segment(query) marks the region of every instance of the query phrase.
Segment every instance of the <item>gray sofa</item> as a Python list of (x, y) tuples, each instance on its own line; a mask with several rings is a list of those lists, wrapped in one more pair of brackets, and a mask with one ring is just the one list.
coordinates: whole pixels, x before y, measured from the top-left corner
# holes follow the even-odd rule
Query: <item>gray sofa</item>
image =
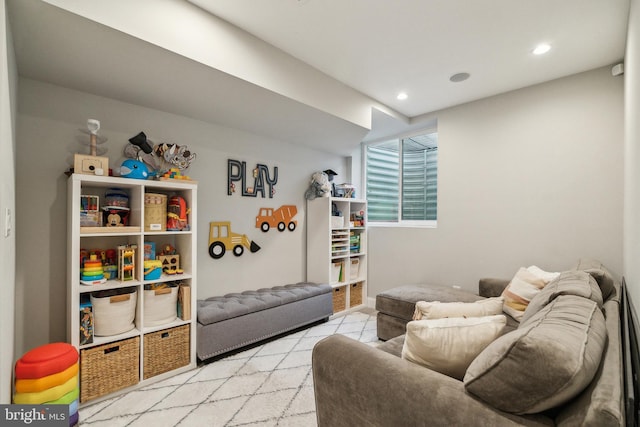
[(327, 284), (303, 283), (295, 284), (229, 294), (222, 296), (208, 298), (197, 302), (197, 357), (203, 361), (258, 342), (318, 321), (326, 320), (333, 314), (332, 297), (332, 287)]
[[(551, 282), (530, 303), (520, 324), (512, 321), (503, 335), (491, 343), (469, 366), (463, 381), (439, 373), (401, 358), (404, 335), (393, 338), (376, 348), (339, 335), (330, 336), (314, 346), (312, 362), (318, 426), (325, 426), (512, 426), (520, 425), (535, 426), (625, 426), (625, 394), (620, 312), (621, 286), (601, 264), (592, 260), (582, 260), (574, 271), (561, 274), (559, 283)], [(483, 280), (480, 287), (480, 297), (499, 296), (509, 280)], [(425, 300), (447, 300), (447, 288), (424, 286), (420, 297)], [(470, 301), (479, 298), (469, 294)]]

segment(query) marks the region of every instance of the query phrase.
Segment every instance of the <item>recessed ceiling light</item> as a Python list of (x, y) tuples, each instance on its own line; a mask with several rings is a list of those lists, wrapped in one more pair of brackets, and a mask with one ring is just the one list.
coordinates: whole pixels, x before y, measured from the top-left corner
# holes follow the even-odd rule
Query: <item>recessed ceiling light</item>
[(408, 97), (407, 93), (403, 92), (401, 92), (397, 95), (397, 99), (400, 100), (406, 100)]
[(453, 75), (448, 79), (452, 82), (461, 82), (467, 80), (470, 76), (470, 74), (465, 72), (461, 72)]
[(534, 48), (532, 52), (535, 55), (541, 55), (547, 53), (551, 48), (551, 46), (549, 44), (545, 43), (541, 43)]

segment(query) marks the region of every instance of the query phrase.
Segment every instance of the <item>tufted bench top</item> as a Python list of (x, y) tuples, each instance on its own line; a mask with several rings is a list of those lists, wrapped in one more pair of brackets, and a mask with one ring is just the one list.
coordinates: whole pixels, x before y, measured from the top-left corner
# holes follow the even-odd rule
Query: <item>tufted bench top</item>
[(327, 284), (320, 284), (301, 282), (301, 283), (265, 288), (254, 291), (245, 291), (241, 293), (232, 293), (218, 297), (211, 297), (197, 302), (197, 316), (199, 324), (206, 325), (237, 317), (312, 297), (318, 295), (332, 292), (332, 287)]

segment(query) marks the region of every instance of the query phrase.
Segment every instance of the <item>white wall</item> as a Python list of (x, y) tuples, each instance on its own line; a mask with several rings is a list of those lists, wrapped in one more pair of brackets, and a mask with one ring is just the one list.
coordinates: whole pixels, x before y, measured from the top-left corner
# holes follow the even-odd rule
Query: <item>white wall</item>
[[(65, 339), (66, 305), (66, 177), (63, 173), (72, 163), (73, 153), (85, 149), (76, 140), (89, 117), (101, 120), (101, 134), (108, 138), (107, 146), (111, 165), (119, 165), (122, 160), (121, 152), (128, 138), (143, 130), (153, 141), (185, 144), (198, 155), (188, 174), (198, 182), (198, 298), (305, 280), (306, 270), (304, 192), (313, 171), (332, 168), (342, 175), (346, 169), (345, 158), (323, 153), (231, 129), (27, 79), (21, 79), (18, 116), (16, 181), (17, 189), (17, 285), (20, 290), (17, 299), (16, 347), (20, 350), (51, 341)], [(271, 171), (277, 165), (279, 174), (274, 199), (227, 196), (227, 162), (229, 158), (247, 162), (248, 169), (259, 163), (268, 165)], [(231, 253), (216, 261), (207, 255), (208, 223), (215, 220), (230, 220), (235, 231), (245, 233), (263, 248), (255, 254), (247, 252), (237, 259)], [(255, 227), (255, 217), (260, 207), (277, 207), (283, 204), (298, 205), (298, 228), (293, 232), (280, 233), (274, 230), (264, 234)]]
[(580, 257), (592, 257), (602, 260), (617, 276), (622, 274), (623, 140), (623, 79), (611, 76), (609, 67), (592, 71), (437, 112), (439, 137), (438, 208), (438, 227), (434, 229), (390, 228), (371, 228), (369, 243), (369, 297), (397, 285), (412, 283), (429, 283), (458, 286), (475, 291), (480, 277), (512, 277), (519, 267), (535, 264), (546, 270), (570, 269)]
[(625, 63), (625, 198), (624, 221), (624, 274), (632, 300), (640, 317), (640, 184), (640, 123), (638, 119), (640, 112), (640, 52), (640, 2), (636, 0), (631, 0)]
[(0, 5), (0, 153), (2, 153), (3, 164), (0, 171), (0, 269), (2, 276), (0, 283), (0, 350), (0, 404), (7, 404), (11, 402), (12, 394), (12, 376), (14, 357), (14, 304), (15, 282), (15, 229), (6, 237), (4, 232), (5, 210), (9, 209), (14, 217), (16, 212), (14, 187), (15, 183), (14, 174), (15, 145), (14, 136), (15, 99), (17, 84), (17, 74), (10, 29), (6, 21), (6, 14), (5, 1), (1, 0)]

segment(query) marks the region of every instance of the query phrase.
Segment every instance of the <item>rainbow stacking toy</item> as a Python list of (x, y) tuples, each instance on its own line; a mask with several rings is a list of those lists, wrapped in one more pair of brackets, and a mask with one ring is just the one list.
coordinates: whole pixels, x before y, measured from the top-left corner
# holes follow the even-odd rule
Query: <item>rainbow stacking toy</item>
[(79, 388), (78, 377), (78, 351), (72, 345), (65, 343), (52, 343), (35, 348), (26, 353), (15, 363), (15, 393), (13, 397), (13, 404), (60, 404), (69, 405), (69, 425), (72, 426), (78, 423)]
[(84, 261), (84, 265), (81, 274), (81, 283), (86, 285), (90, 285), (99, 284), (106, 282), (104, 275), (103, 265), (101, 260), (98, 259), (96, 255), (90, 255), (90, 259)]

